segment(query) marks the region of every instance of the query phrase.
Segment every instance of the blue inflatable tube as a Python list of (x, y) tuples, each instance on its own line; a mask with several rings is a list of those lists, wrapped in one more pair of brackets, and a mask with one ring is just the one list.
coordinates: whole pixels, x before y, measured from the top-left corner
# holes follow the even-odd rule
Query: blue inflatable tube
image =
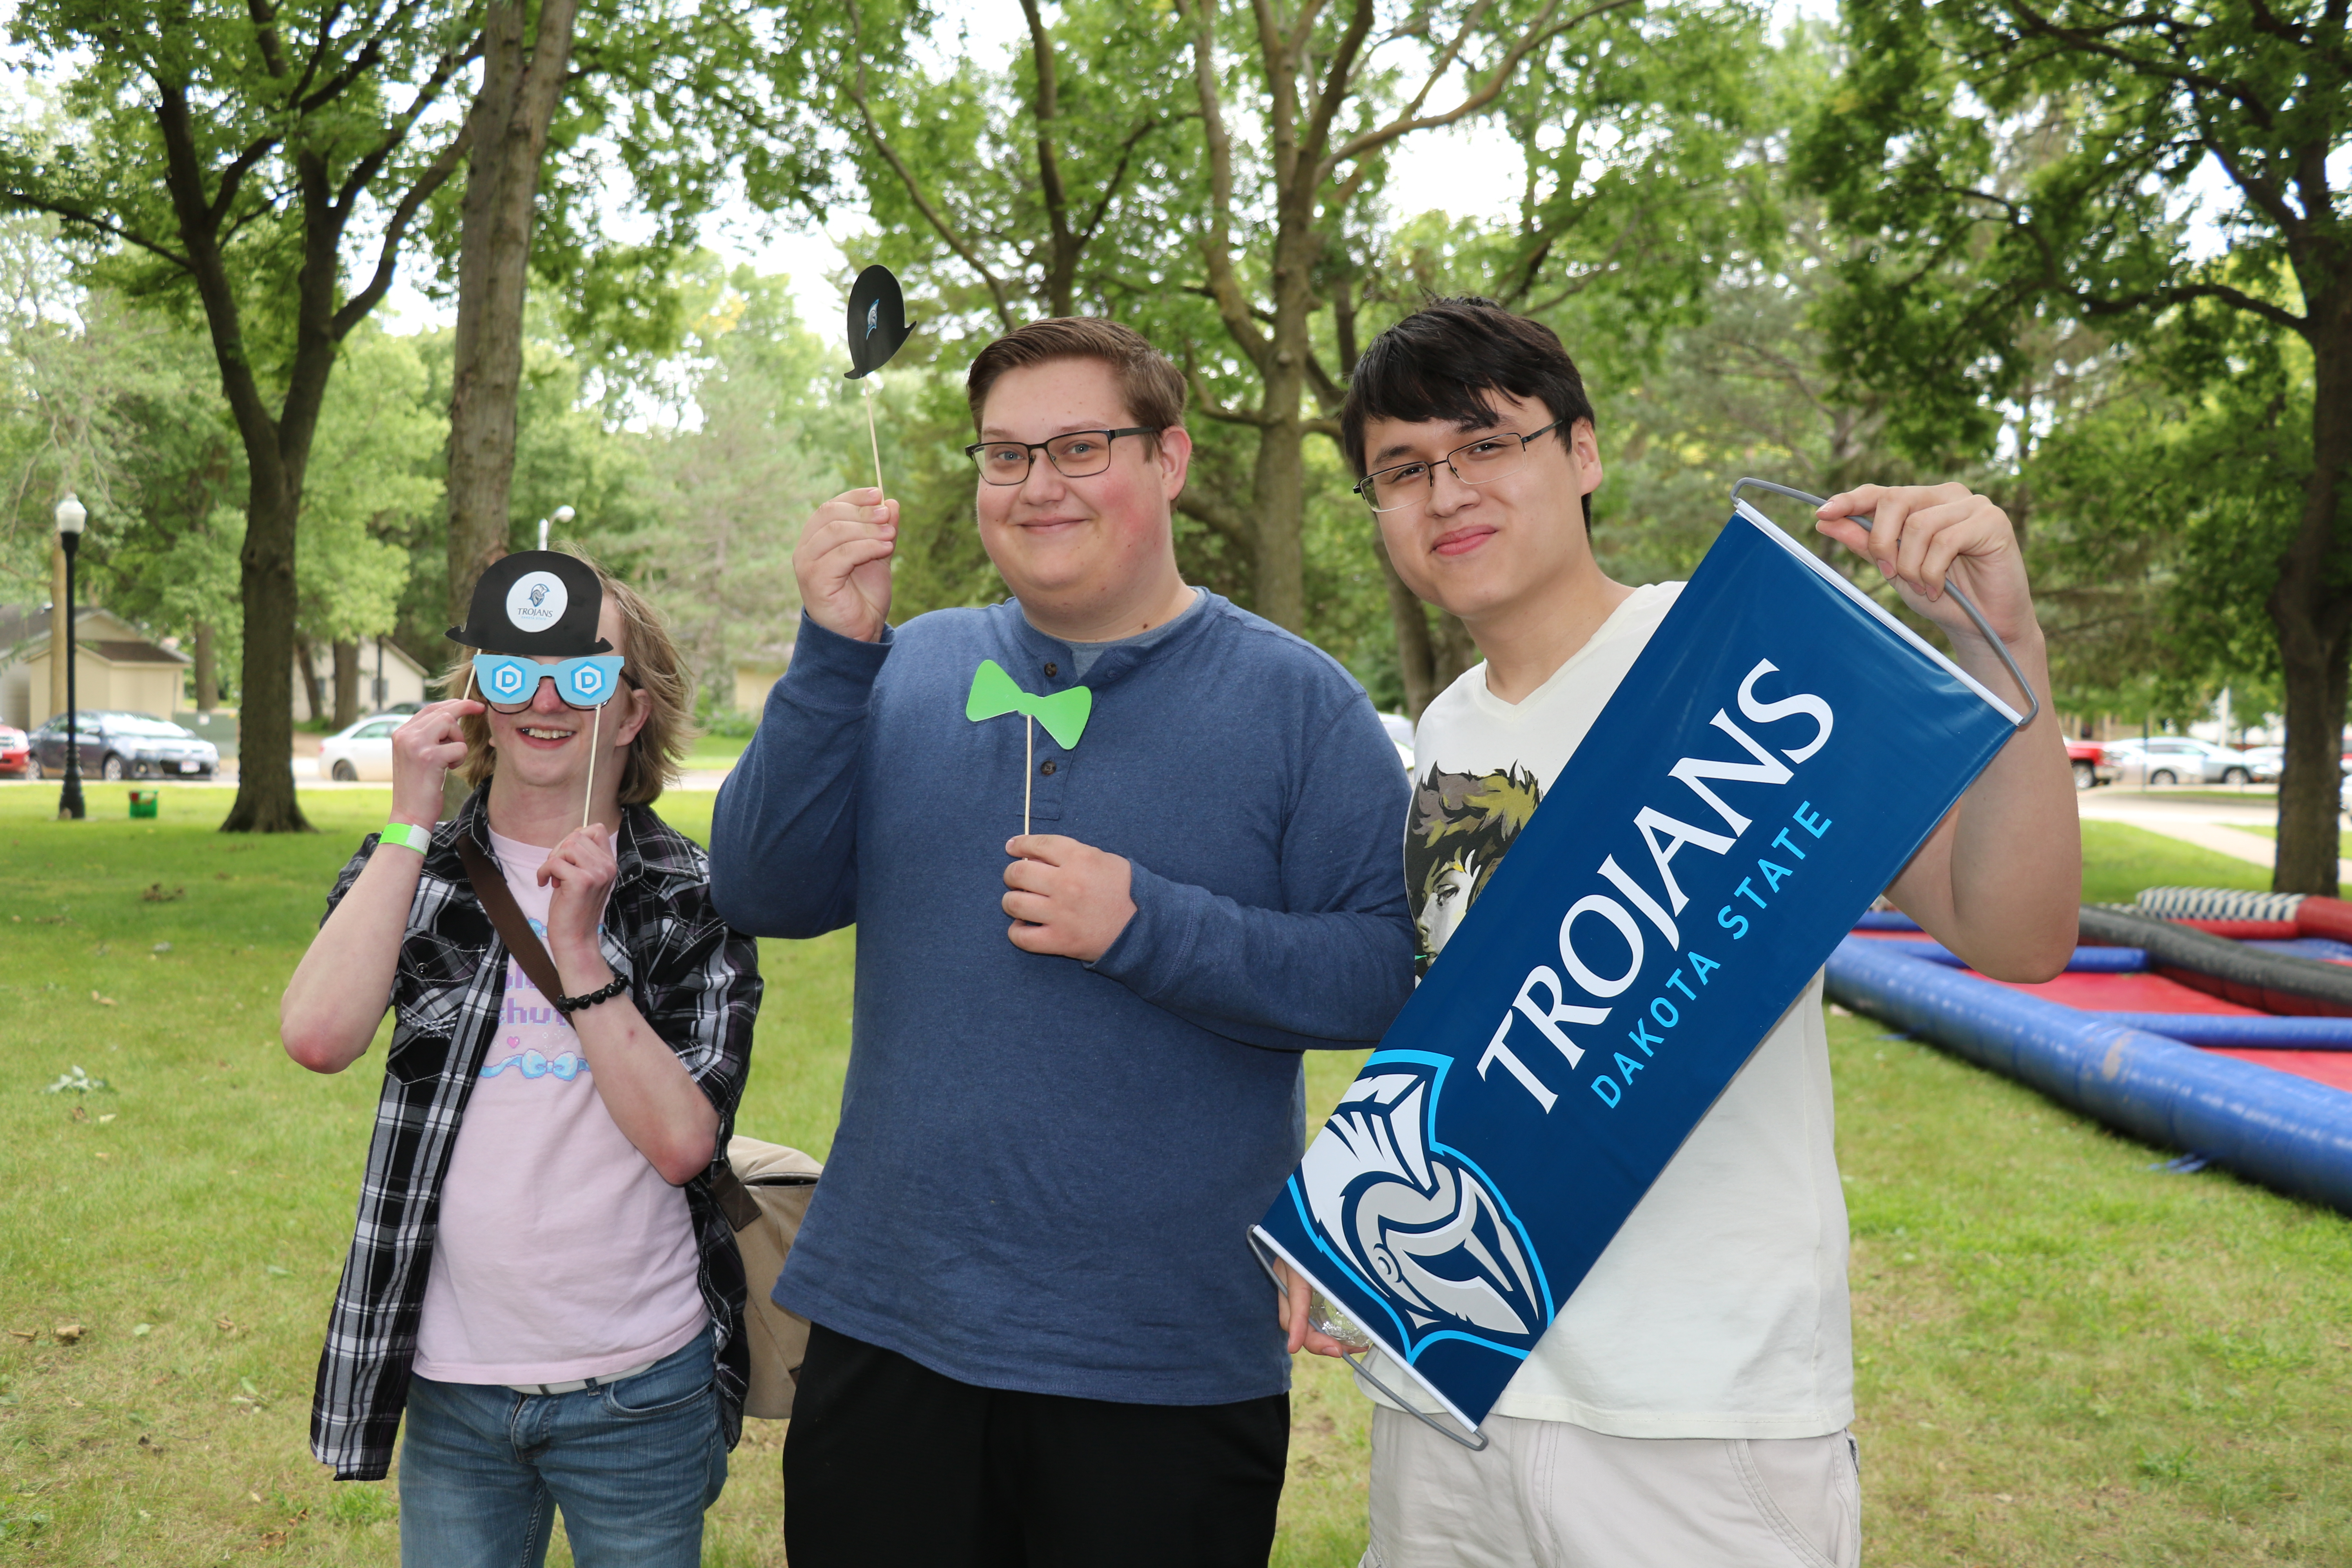
[[(2065, 969), (2072, 973), (2139, 973), (2147, 970), (2147, 955), (2143, 949), (2128, 947), (2079, 946), (2070, 958)], [(1907, 940), (1897, 938), (1874, 939), (1874, 945), (1884, 946), (1910, 956), (1953, 967), (1968, 967), (1965, 960), (1939, 943), (1927, 940)]]
[(2294, 1050), (2352, 1051), (2352, 1017), (2319, 1016), (2266, 1016), (2103, 1012), (2084, 1015), (2200, 1047)]
[(2210, 1056), (2176, 1041), (2062, 1006), (1891, 950), (1888, 942), (1847, 938), (1827, 963), (1827, 989), (1840, 1003), (1884, 1019), (2147, 1142), (2202, 1155), (2252, 1180), (2352, 1213), (2352, 1094), (2231, 1058)]

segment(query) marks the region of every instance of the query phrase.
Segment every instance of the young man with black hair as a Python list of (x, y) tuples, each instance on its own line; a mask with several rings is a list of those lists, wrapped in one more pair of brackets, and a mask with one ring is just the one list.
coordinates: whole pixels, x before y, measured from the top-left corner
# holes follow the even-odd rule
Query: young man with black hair
[[(1383, 1402), (1374, 1419), (1370, 1568), (1485, 1564), (1853, 1564), (1860, 1555), (1858, 1451), (1853, 1444), (1846, 1221), (1832, 1137), (1832, 1097), (1818, 976), (1692, 1133), (1493, 1407), (1486, 1452), (1469, 1453)], [(1574, 365), (1552, 331), (1480, 299), (1437, 300), (1379, 337), (1357, 365), (1342, 416), (1342, 437), (1399, 574), (1420, 596), (1460, 616), (1486, 657), (1431, 703), (1416, 731), (1417, 801), (1405, 844), (1408, 885), (1429, 952), (1442, 946), (1461, 911), (1430, 908), (1465, 811), (1490, 790), (1549, 788), (1566, 766), (1606, 766), (1576, 748), (1675, 600), (1679, 584), (1626, 586), (1603, 573), (1589, 539), (1591, 496), (1603, 476), (1591, 405)], [(1828, 499), (1815, 526), (1895, 582), (1907, 604), (1948, 631), (1957, 662), (1997, 689), (2009, 681), (1994, 650), (1943, 592), (1948, 574), (1977, 602), (2042, 697), (2042, 714), (2004, 748), (1887, 890), (1893, 901), (1983, 973), (2036, 981), (2060, 970), (2074, 943), (2081, 852), (2070, 775), (2048, 691), (2046, 657), (2011, 521), (1986, 498), (1953, 485), (1860, 488)], [(1290, 1342), (1334, 1354), (1338, 1346), (1310, 1331), (1294, 1275)]]
[(793, 660), (717, 803), (714, 895), (728, 918), (762, 934), (803, 937), (856, 922), (857, 983), (843, 1114), (824, 1174), (774, 1298), (814, 1323), (784, 1452), (786, 1548), (796, 1568), (1049, 1564), (1257, 1568), (1271, 1548), (1288, 1436), (1287, 1359), (1247, 1237), (1301, 1152), (1303, 1051), (1376, 1040), (1410, 993), (1412, 938), (1390, 834), (1405, 807), (1406, 782), (1367, 698), (1339, 664), (1294, 636), (1181, 579), (1171, 515), (1190, 459), (1181, 374), (1129, 327), (1100, 320), (1033, 321), (982, 349), (968, 374), (979, 535), (1013, 598), (888, 624), (898, 504), (867, 489), (819, 506), (794, 556), (805, 609)]

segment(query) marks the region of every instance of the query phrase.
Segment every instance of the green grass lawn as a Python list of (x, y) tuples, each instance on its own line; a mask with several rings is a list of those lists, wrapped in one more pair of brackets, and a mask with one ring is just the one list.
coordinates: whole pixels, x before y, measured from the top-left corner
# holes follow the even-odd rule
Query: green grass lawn
[[(123, 788), (93, 785), (89, 823), (52, 823), (54, 789), (0, 789), (0, 1563), (184, 1564), (226, 1561), (391, 1564), (398, 1554), (390, 1488), (329, 1483), (304, 1446), (319, 1335), (347, 1239), (377, 1079), (368, 1065), (323, 1079), (292, 1066), (275, 1042), (275, 999), (315, 923), (331, 875), (389, 805), (385, 792), (322, 792), (305, 797), (318, 835), (252, 840), (213, 832), (229, 792), (170, 788), (158, 823), (126, 821)], [(2352, 1381), (2352, 1223), (2209, 1172), (2183, 1178), (2147, 1171), (2158, 1152), (2108, 1134), (2021, 1089), (1854, 1017), (1832, 1016), (1830, 1028), (1851, 1207), (1868, 1548), (1873, 1563), (2343, 1563), (2352, 1552), (2352, 1493), (2341, 1415)], [(847, 1050), (851, 936), (761, 946), (770, 985), (740, 1123), (746, 1133), (826, 1152)], [(1352, 1565), (1362, 1547), (1367, 1410), (1327, 1362), (1301, 1365), (1278, 1563)], [(2261, 870), (2115, 824), (2085, 824), (2088, 897), (2118, 900), (2155, 882), (2261, 886)], [(779, 1424), (752, 1422), (711, 1523), (709, 1563), (780, 1564)], [(1339, 1093), (1360, 1053), (1310, 1058), (1316, 1114)], [(710, 796), (665, 801), (669, 818), (701, 837)], [(40, 1092), (76, 1065), (109, 1087), (89, 1094)]]
[[(2260, 825), (2238, 825), (2239, 830), (2270, 838), (2275, 838), (2277, 830), (2274, 824)], [(2344, 830), (2339, 833), (2339, 859), (2352, 855), (2352, 830)]]
[(705, 735), (697, 738), (683, 765), (686, 769), (698, 771), (730, 767), (748, 746), (748, 737), (733, 737)]

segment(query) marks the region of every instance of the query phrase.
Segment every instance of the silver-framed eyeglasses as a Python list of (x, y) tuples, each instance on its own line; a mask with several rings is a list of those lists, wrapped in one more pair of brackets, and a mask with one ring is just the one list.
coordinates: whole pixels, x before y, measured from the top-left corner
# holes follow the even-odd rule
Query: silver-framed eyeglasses
[(976, 442), (963, 448), (965, 455), (973, 460), (984, 483), (1010, 487), (1026, 482), (1037, 453), (1043, 452), (1057, 472), (1066, 478), (1083, 478), (1103, 473), (1109, 465), (1112, 442), (1123, 436), (1157, 436), (1160, 431), (1149, 426), (1069, 432), (1037, 444), (1005, 440)]
[(1400, 464), (1369, 474), (1352, 488), (1376, 513), (1395, 510), (1433, 493), (1436, 470), (1442, 463), (1465, 484), (1479, 485), (1507, 477), (1525, 467), (1527, 447), (1536, 439), (1557, 429), (1560, 421), (1557, 421), (1526, 436), (1509, 432), (1489, 432), (1445, 454), (1437, 463), (1416, 461)]

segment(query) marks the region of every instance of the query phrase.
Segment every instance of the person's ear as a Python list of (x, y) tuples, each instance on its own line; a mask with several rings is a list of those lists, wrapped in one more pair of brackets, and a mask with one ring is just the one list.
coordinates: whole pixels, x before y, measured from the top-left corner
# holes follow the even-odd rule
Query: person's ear
[(1603, 477), (1603, 468), (1598, 450), (1596, 434), (1591, 419), (1578, 419), (1568, 433), (1568, 444), (1580, 472), (1580, 494), (1590, 495), (1597, 489)]
[(1166, 427), (1160, 433), (1158, 464), (1160, 472), (1164, 497), (1172, 504), (1181, 494), (1186, 483), (1192, 447), (1189, 432), (1181, 426)]
[(613, 743), (615, 747), (625, 746), (633, 742), (650, 718), (652, 700), (649, 693), (640, 689), (624, 686), (624, 691), (628, 706), (628, 712), (613, 733), (614, 737)]

